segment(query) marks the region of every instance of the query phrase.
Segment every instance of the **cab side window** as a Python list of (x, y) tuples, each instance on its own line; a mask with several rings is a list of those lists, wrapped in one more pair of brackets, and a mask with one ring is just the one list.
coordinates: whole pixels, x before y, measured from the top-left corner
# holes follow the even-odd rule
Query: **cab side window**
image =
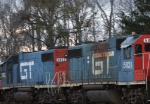
[(135, 54), (141, 54), (142, 52), (142, 45), (140, 44), (136, 44), (135, 49)]
[(127, 59), (131, 58), (131, 46), (127, 46), (129, 47), (124, 48), (124, 58)]
[(150, 44), (145, 44), (145, 50), (146, 52), (150, 52)]
[(11, 70), (13, 66), (14, 65), (10, 62), (8, 62), (7, 65), (7, 70)]

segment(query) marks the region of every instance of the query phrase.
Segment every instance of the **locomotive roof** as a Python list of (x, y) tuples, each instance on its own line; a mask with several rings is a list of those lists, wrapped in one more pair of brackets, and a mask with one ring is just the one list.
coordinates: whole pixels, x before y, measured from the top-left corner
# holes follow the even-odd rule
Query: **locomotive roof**
[(0, 63), (0, 67), (2, 65), (9, 60), (12, 56), (9, 56), (9, 57), (5, 59), (1, 62)]
[(125, 39), (121, 45), (121, 48), (125, 48), (133, 44), (134, 44), (134, 42), (140, 37), (138, 36), (132, 36), (128, 37), (126, 40)]

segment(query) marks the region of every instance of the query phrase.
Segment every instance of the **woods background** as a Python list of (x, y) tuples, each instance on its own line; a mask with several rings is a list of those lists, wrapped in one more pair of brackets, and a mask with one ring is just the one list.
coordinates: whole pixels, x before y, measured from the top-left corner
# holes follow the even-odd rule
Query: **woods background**
[(146, 33), (150, 33), (150, 0), (1, 0), (0, 3), (0, 56), (7, 56), (16, 54), (21, 51), (29, 52), (42, 50), (48, 47), (56, 46), (71, 46), (75, 45), (79, 43), (90, 41), (98, 41), (102, 39), (108, 39), (112, 36), (129, 35), (134, 30), (137, 34)]

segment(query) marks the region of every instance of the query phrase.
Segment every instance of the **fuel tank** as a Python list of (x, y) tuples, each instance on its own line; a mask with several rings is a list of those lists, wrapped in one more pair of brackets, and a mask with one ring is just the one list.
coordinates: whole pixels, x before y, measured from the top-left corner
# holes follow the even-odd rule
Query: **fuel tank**
[(112, 102), (109, 97), (108, 94), (109, 93), (105, 90), (95, 90), (91, 91), (88, 91), (87, 93), (87, 97), (91, 102), (96, 103), (112, 103)]
[(14, 97), (16, 101), (21, 102), (30, 102), (34, 100), (34, 97), (32, 93), (30, 92), (16, 92), (15, 94), (14, 92)]
[(114, 90), (108, 90), (110, 91), (104, 90), (90, 90), (92, 91), (87, 91), (87, 97), (91, 102), (96, 103), (111, 103), (120, 104), (124, 104), (124, 101), (122, 99), (122, 93), (118, 92)]

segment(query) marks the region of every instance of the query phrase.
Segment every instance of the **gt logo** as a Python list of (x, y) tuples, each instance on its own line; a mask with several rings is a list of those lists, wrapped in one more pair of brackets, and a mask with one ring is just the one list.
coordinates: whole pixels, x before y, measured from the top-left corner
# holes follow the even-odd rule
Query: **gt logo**
[[(104, 69), (103, 65), (103, 61), (94, 62), (95, 57), (96, 58), (99, 58), (106, 57), (107, 61), (107, 74), (109, 74), (109, 58), (110, 56), (114, 56), (114, 51), (112, 51), (108, 52), (98, 53), (93, 54), (92, 59), (92, 73), (96, 75), (102, 74), (103, 72), (103, 67)], [(98, 70), (95, 70), (96, 65), (97, 66), (98, 66), (102, 67)], [(95, 62), (95, 66), (94, 64)]]
[[(27, 69), (23, 69), (24, 66), (29, 66), (29, 77), (31, 80), (31, 66), (34, 65), (34, 61), (29, 61), (31, 62), (24, 62), (20, 63), (20, 75), (22, 80), (24, 80), (28, 78), (28, 72), (27, 74), (28, 70)], [(24, 75), (22, 74), (25, 73)]]

